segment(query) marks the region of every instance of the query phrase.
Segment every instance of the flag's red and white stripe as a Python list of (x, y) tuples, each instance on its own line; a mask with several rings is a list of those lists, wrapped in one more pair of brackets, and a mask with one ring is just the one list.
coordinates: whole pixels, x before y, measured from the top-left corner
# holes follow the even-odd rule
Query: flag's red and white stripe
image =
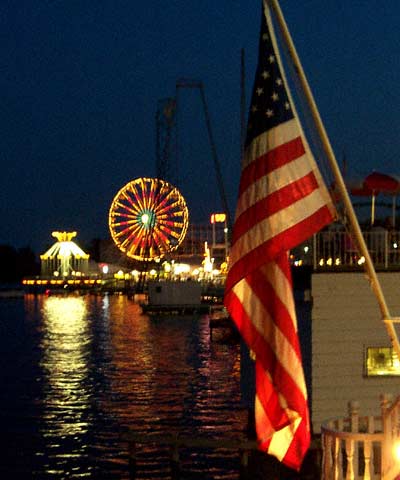
[(255, 403), (256, 427), (260, 448), (273, 455), (290, 467), (299, 469), (310, 442), (310, 430), (306, 388), (299, 344), (288, 253), (291, 249), (333, 220), (334, 212), (330, 197), (302, 133), (300, 125), (295, 117), (256, 137), (246, 149), (242, 171), (230, 259), (230, 268), (226, 284), (225, 304), (245, 341), (256, 357), (256, 396)]

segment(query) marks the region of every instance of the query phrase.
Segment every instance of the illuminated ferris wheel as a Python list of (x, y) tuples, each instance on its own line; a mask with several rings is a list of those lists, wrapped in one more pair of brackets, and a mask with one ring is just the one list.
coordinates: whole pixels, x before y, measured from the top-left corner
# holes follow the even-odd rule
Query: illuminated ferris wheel
[(185, 200), (176, 187), (161, 179), (147, 178), (138, 178), (123, 186), (114, 198), (109, 211), (109, 228), (113, 239), (118, 248), (131, 258), (144, 261), (158, 259), (178, 248), (185, 236), (188, 225), (188, 210)]

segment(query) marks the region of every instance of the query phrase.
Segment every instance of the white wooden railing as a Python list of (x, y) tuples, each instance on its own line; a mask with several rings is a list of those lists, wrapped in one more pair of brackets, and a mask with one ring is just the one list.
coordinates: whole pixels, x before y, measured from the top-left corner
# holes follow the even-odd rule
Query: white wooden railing
[(359, 402), (349, 402), (349, 417), (332, 419), (324, 423), (321, 428), (321, 439), (323, 452), (321, 474), (322, 480), (393, 480), (400, 479), (400, 463), (393, 453), (394, 447), (400, 439), (400, 396), (392, 403), (390, 397), (384, 395), (381, 399), (381, 415), (364, 417), (359, 416)]
[[(303, 244), (293, 249), (291, 253), (292, 263), (296, 265), (312, 265), (314, 270), (327, 269), (340, 269), (344, 267), (349, 267), (353, 269), (364, 268), (363, 263), (363, 258), (360, 254), (351, 237), (344, 229), (334, 225), (320, 232), (319, 232)], [(372, 260), (375, 266), (381, 269), (400, 268), (400, 230), (388, 230), (377, 227), (377, 228), (362, 232)]]

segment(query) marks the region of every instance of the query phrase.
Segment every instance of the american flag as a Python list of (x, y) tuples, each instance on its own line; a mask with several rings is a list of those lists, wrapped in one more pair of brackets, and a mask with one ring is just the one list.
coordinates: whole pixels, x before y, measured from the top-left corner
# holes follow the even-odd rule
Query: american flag
[(225, 304), (246, 343), (255, 356), (256, 399), (255, 404), (256, 429), (260, 449), (275, 456), (287, 466), (299, 470), (310, 442), (310, 428), (306, 389), (298, 337), (289, 258), (289, 250), (332, 221), (335, 215), (332, 202), (304, 136), (291, 99), (281, 62), (266, 0), (264, 0), (259, 48), (259, 57), (248, 121), (247, 132), (230, 257), (230, 264), (225, 291)]

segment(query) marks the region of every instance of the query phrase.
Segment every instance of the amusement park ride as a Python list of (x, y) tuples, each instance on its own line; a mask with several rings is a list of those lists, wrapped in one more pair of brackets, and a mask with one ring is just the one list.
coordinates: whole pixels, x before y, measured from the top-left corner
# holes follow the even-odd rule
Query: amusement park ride
[(176, 187), (163, 180), (156, 178), (137, 178), (124, 186), (117, 194), (112, 203), (109, 214), (109, 226), (112, 238), (119, 249), (132, 259), (143, 261), (149, 261), (159, 259), (177, 249), (183, 240), (187, 231), (189, 215), (185, 200)]
[(149, 261), (157, 261), (169, 254), (176, 251), (184, 239), (187, 232), (189, 221), (189, 212), (185, 200), (179, 191), (171, 182), (172, 170), (176, 176), (177, 168), (171, 169), (171, 159), (177, 155), (177, 136), (176, 132), (178, 97), (179, 90), (183, 88), (197, 89), (201, 97), (221, 202), (225, 212), (226, 231), (230, 230), (230, 216), (215, 144), (203, 86), (201, 82), (190, 80), (179, 80), (176, 84), (176, 97), (159, 100), (156, 117), (157, 136), (156, 155), (156, 178), (138, 178), (129, 182), (119, 190), (112, 202), (109, 213), (109, 229), (115, 245), (127, 256), (132, 259), (142, 261), (144, 269)]

